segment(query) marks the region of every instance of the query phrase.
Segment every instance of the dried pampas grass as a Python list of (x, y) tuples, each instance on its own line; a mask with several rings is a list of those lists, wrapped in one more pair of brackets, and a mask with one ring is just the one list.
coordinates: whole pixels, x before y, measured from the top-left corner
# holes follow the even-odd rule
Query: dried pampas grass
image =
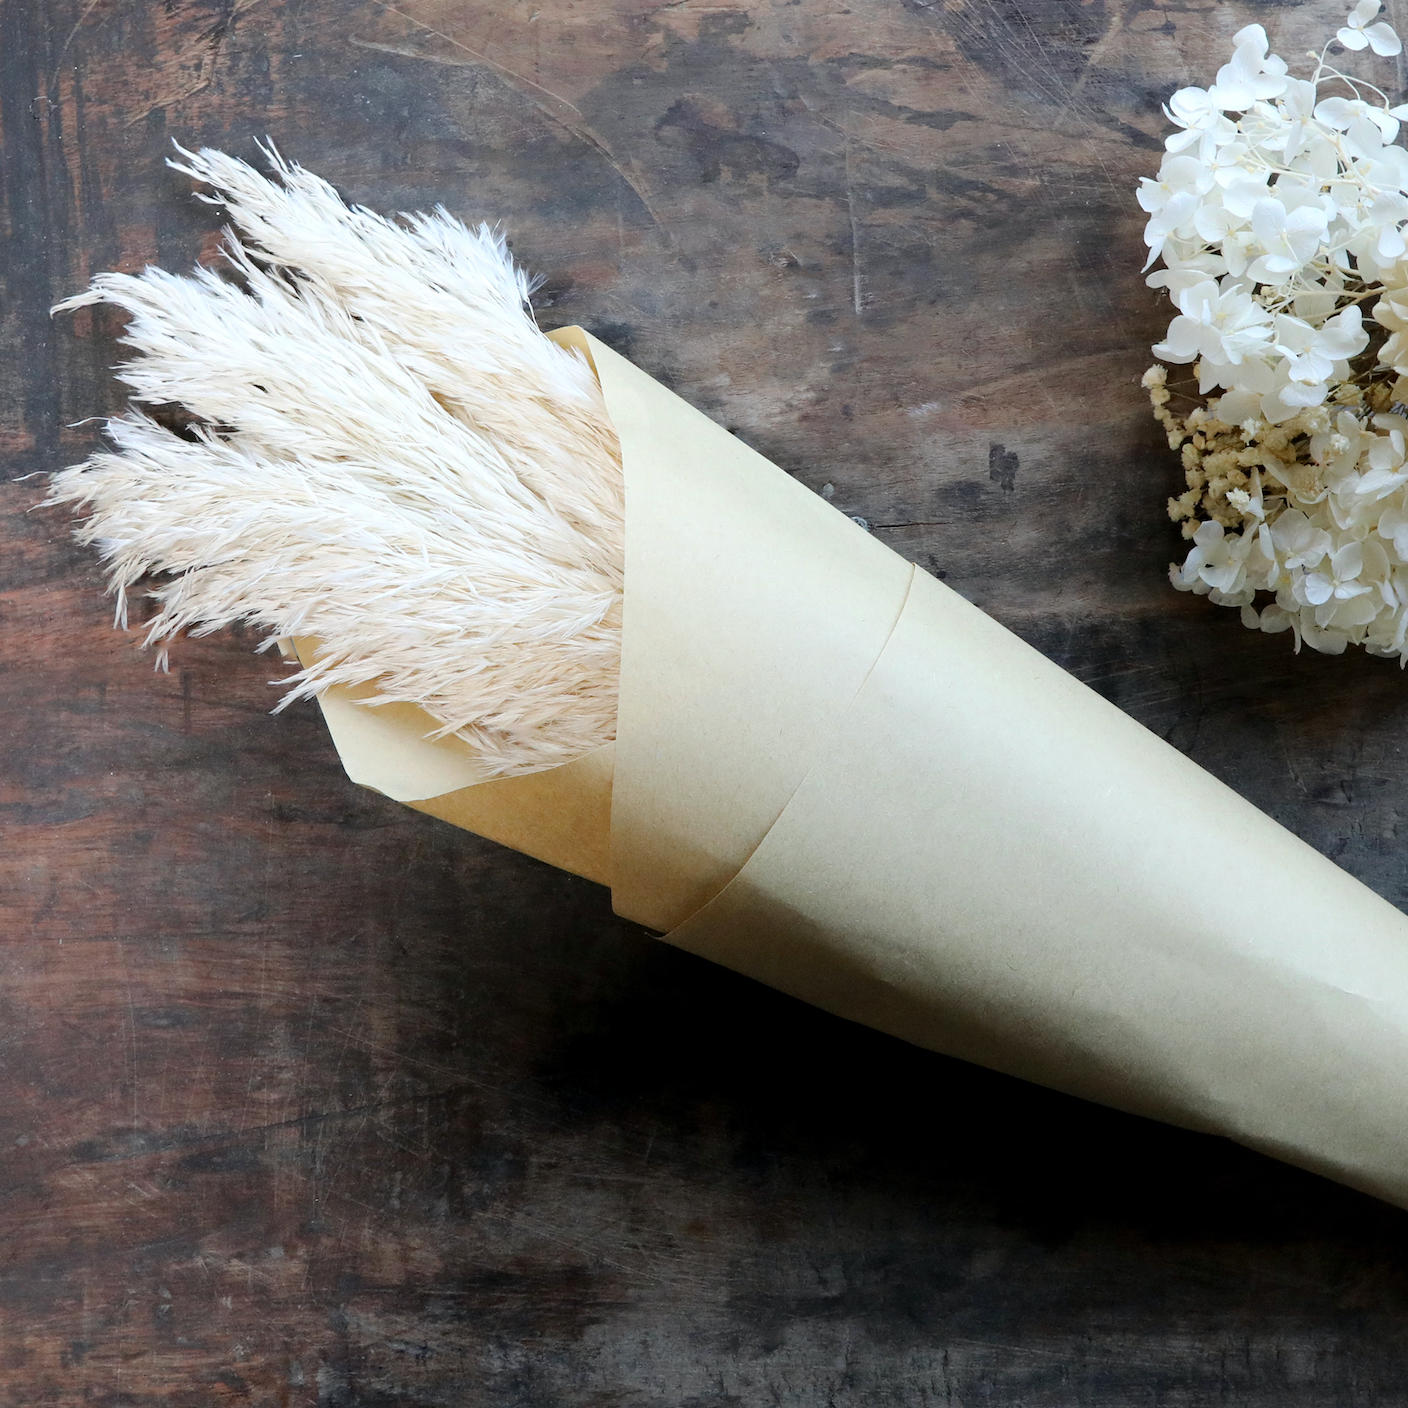
[(290, 678), (280, 707), (333, 685), (375, 685), (368, 703), (414, 702), (470, 744), (492, 775), (531, 773), (578, 757), (614, 737), (623, 573), (623, 497), (619, 450), (590, 367), (540, 333), (527, 307), (528, 281), (489, 226), (472, 231), (441, 209), (392, 221), (341, 201), (331, 185), (267, 149), (277, 182), (221, 152), (206, 150), (171, 165), (217, 190), (234, 223), (223, 248), (234, 282), (203, 268), (184, 278), (150, 267), (140, 275), (102, 274), (58, 310), (111, 302), (131, 315), (124, 340), (144, 355), (119, 369), (138, 404), (185, 407), (193, 424), (178, 434), (137, 408), (107, 423), (115, 447), (55, 476), (48, 502), (86, 510), (75, 536), (101, 549), (124, 626), (127, 591), (147, 576), (159, 611), (145, 628), (144, 646), (245, 622), (277, 638), (317, 637), (318, 659)]

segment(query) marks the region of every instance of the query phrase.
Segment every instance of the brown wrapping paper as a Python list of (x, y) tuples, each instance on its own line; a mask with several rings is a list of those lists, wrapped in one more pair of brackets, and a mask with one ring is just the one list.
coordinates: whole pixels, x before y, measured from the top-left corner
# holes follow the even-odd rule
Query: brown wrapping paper
[[(627, 564), (618, 741), (571, 765), (523, 778), (484, 782), (461, 744), (424, 739), (435, 722), (411, 707), (368, 708), (331, 689), (320, 702), (352, 780), (610, 887), (616, 910), (681, 946), (827, 1009), (925, 1046), (1120, 1108), (1221, 1134), (1408, 1207), (1408, 919), (1137, 724), (581, 330), (553, 334), (591, 356), (622, 444), (627, 499)], [(1247, 882), (1214, 883), (1235, 846)]]

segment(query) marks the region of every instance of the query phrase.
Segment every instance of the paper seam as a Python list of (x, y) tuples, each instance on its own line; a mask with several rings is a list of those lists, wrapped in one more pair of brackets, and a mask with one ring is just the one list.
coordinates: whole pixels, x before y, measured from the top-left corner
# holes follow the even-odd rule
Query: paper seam
[[(726, 892), (738, 879), (771, 833), (791, 807), (795, 798), (827, 754), (830, 738), (826, 746), (820, 747), (773, 820), (751, 848), (734, 874), (717, 892), (662, 936), (666, 940)], [(870, 664), (851, 698), (840, 712), (831, 733), (833, 738), (841, 731), (892, 641), (908, 606), (919, 569), (911, 562), (905, 590), (894, 619)]]

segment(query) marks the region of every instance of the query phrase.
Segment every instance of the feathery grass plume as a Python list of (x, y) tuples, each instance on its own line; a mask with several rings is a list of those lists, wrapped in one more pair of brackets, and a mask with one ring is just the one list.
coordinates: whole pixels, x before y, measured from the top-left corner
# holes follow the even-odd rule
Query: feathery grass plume
[(470, 230), (442, 209), (393, 221), (343, 202), (329, 184), (265, 147), (278, 181), (223, 153), (206, 149), (172, 166), (215, 188), (233, 221), (223, 250), (236, 282), (199, 267), (187, 278), (149, 267), (139, 276), (105, 273), (55, 311), (108, 302), (131, 315), (123, 340), (144, 355), (119, 369), (136, 403), (183, 406), (194, 421), (183, 436), (135, 407), (106, 426), (114, 446), (55, 476), (47, 502), (87, 510), (75, 536), (101, 549), (124, 626), (127, 590), (149, 575), (159, 611), (146, 628), (143, 646), (244, 622), (278, 637), (316, 637), (323, 647), (315, 663), (291, 676), (280, 707), (333, 685), (375, 685), (367, 703), (414, 702), (467, 742), (494, 776), (538, 771), (581, 755), (614, 738), (624, 555), (623, 491), (618, 445), (590, 366), (540, 333), (526, 304), (530, 285), (488, 225)]

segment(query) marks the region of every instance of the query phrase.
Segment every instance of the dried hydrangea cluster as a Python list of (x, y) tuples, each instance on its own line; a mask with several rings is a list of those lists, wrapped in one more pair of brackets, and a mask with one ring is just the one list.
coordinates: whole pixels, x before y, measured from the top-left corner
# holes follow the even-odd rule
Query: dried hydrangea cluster
[[(1408, 287), (1408, 150), (1394, 144), (1408, 106), (1394, 106), (1380, 89), (1331, 65), (1327, 43), (1309, 79), (1292, 78), (1259, 24), (1236, 34), (1233, 55), (1209, 89), (1179, 89), (1164, 110), (1176, 126), (1156, 180), (1140, 181), (1150, 265), (1164, 263), (1146, 282), (1167, 289), (1178, 311), (1154, 352), (1165, 364), (1193, 365), (1197, 386), (1169, 382), (1166, 367), (1153, 366), (1143, 380), (1172, 447), (1181, 451), (1188, 489), (1168, 506), (1193, 545), (1185, 561), (1170, 568), (1173, 585), (1240, 609), (1245, 625), (1270, 632), (1287, 630), (1319, 652), (1340, 653), (1351, 643), (1408, 664)], [(1381, 0), (1360, 0), (1334, 38), (1345, 48), (1389, 57), (1402, 51), (1397, 34), (1377, 17)]]

